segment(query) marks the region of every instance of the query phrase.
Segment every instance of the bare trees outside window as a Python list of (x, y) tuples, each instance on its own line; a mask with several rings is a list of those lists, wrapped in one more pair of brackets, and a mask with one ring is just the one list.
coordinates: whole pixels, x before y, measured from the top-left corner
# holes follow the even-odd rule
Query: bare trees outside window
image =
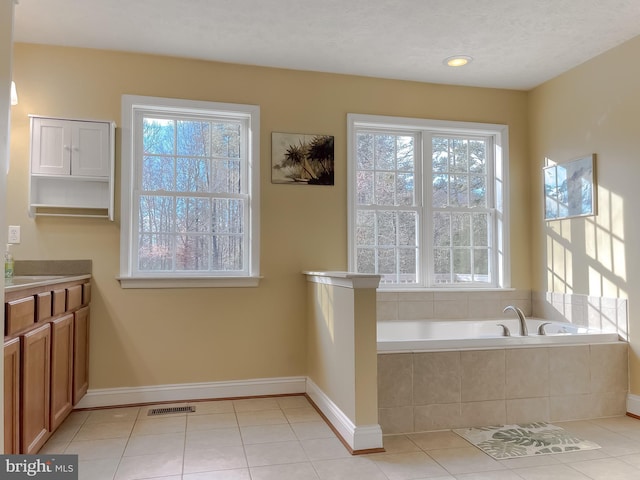
[(139, 209), (139, 244), (138, 265), (139, 271), (243, 271), (243, 262), (245, 200), (242, 195), (241, 180), (242, 172), (241, 121), (207, 121), (146, 116), (143, 119), (143, 155)]
[(410, 118), (391, 126), (388, 117), (366, 117), (367, 121), (353, 122), (350, 153), (351, 193), (351, 216), (350, 251), (352, 268), (358, 272), (381, 274), (381, 285), (416, 287), (477, 286), (500, 286), (503, 278), (500, 245), (505, 245), (504, 212), (496, 206), (496, 190), (503, 194), (503, 180), (494, 172), (504, 175), (505, 165), (495, 166), (504, 159), (504, 152), (495, 153), (501, 141), (500, 135), (466, 124), (469, 128), (436, 129), (417, 121), (412, 126)]
[(183, 276), (248, 276), (256, 269), (251, 264), (252, 240), (252, 208), (256, 208), (257, 199), (252, 196), (251, 116), (243, 113), (187, 108), (142, 108), (134, 109), (132, 131), (133, 179), (131, 221), (131, 274)]

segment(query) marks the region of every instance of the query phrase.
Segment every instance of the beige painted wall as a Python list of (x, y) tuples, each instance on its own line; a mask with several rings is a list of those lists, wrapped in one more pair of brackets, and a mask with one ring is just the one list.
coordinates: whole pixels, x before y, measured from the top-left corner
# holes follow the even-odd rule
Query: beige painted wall
[[(640, 54), (640, 36), (552, 80), (530, 92), (530, 126), (533, 241), (532, 245), (533, 287), (537, 290), (628, 298), (631, 341), (630, 377), (632, 393), (640, 393), (640, 338), (636, 333), (640, 325), (636, 303), (640, 298), (640, 223), (638, 213), (640, 201), (640, 140), (638, 114), (640, 110), (640, 92), (638, 85), (640, 66), (635, 60)], [(598, 215), (594, 217), (544, 223), (542, 209), (543, 204), (541, 171), (546, 157), (556, 162), (563, 162), (591, 153), (597, 153)]]
[[(14, 249), (17, 259), (93, 259), (94, 272), (92, 312), (90, 389), (285, 376), (306, 374), (305, 279), (302, 270), (347, 269), (346, 150), (346, 113), (378, 114), (506, 124), (510, 126), (513, 286), (530, 289), (529, 190), (527, 96), (525, 92), (446, 86), (255, 67), (103, 51), (18, 44), (15, 48), (15, 77), (20, 93), (20, 105), (12, 112), (12, 165), (7, 196), (8, 222), (22, 226), (22, 244)], [(114, 120), (120, 125), (120, 95), (131, 94), (254, 104), (261, 106), (261, 271), (265, 278), (257, 289), (121, 290), (117, 281), (119, 260), (119, 224), (99, 219), (27, 218), (29, 114)], [(336, 186), (330, 187), (275, 185), (270, 184), (270, 136), (272, 131), (329, 134), (336, 136)], [(117, 131), (116, 177), (119, 182), (119, 135)]]
[[(4, 196), (6, 192), (6, 166), (9, 158), (10, 116), (10, 92), (9, 87), (12, 76), (12, 56), (13, 34), (14, 0), (0, 0), (0, 85), (2, 85), (2, 92), (0, 92), (0, 112), (5, 112), (0, 115), (0, 196)], [(0, 232), (6, 231), (7, 225), (5, 220), (6, 210), (6, 205), (4, 201), (0, 206)], [(0, 301), (4, 304), (4, 275), (0, 281)], [(4, 355), (0, 359), (0, 368), (4, 373)], [(4, 453), (4, 435), (0, 440), (0, 448)], [(0, 407), (4, 413), (4, 397), (0, 401)], [(4, 326), (4, 308), (0, 316)], [(0, 427), (4, 429), (3, 416), (0, 420)]]

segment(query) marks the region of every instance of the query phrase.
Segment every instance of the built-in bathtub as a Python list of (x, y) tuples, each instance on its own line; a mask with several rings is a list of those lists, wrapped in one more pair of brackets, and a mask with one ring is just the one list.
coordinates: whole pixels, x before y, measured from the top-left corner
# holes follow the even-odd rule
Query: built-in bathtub
[[(573, 344), (585, 344), (615, 342), (619, 340), (618, 333), (607, 333), (597, 330), (575, 325), (567, 322), (552, 322), (542, 319), (530, 318), (526, 320), (529, 335), (521, 337), (519, 319), (497, 318), (495, 319), (469, 320), (423, 320), (401, 321), (378, 321), (377, 328), (378, 352), (400, 352), (407, 351), (420, 352), (465, 349), (500, 348), (515, 348), (519, 346), (531, 346)], [(540, 328), (544, 330), (544, 335), (539, 334)]]
[[(563, 421), (621, 415), (625, 414), (628, 389), (628, 370), (627, 343), (619, 340), (617, 333), (606, 333), (565, 322), (553, 322), (544, 326), (545, 335), (537, 334), (543, 319), (527, 318), (528, 336), (520, 336), (519, 319), (496, 318), (479, 320), (464, 320), (378, 321), (378, 394), (379, 422), (385, 434), (416, 432), (476, 426), (542, 421)], [(504, 324), (512, 336), (505, 336), (505, 328), (497, 324)]]

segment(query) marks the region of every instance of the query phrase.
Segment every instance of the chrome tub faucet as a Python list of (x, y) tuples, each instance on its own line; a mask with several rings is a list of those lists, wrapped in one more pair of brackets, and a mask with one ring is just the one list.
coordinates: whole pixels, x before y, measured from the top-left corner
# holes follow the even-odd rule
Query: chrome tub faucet
[(520, 324), (520, 336), (528, 336), (528, 330), (525, 316), (522, 310), (518, 307), (511, 305), (507, 305), (503, 310), (503, 314), (509, 310), (513, 310), (518, 317)]

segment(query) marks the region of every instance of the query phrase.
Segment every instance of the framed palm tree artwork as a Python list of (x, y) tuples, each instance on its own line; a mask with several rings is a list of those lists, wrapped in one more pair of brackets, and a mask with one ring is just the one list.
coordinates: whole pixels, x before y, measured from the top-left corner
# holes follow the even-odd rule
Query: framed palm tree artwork
[(272, 132), (272, 158), (271, 179), (273, 184), (330, 185), (334, 185), (334, 137), (329, 135), (315, 134), (301, 134)]

